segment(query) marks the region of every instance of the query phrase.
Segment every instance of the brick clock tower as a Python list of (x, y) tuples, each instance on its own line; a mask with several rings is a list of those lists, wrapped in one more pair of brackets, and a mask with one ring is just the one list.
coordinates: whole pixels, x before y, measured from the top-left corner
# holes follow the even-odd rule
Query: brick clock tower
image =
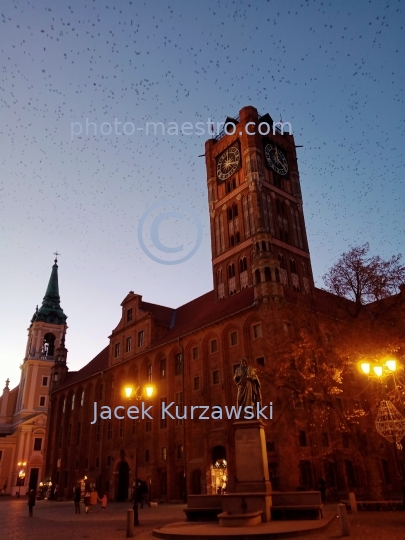
[(306, 294), (314, 287), (305, 227), (294, 137), (288, 133), (283, 134), (268, 114), (260, 116), (254, 107), (249, 106), (242, 109), (238, 118), (227, 118), (226, 131), (215, 138), (207, 141), (205, 149), (210, 218), (214, 286), (216, 302), (254, 285), (255, 300), (270, 299), (278, 300), (284, 295), (284, 286)]

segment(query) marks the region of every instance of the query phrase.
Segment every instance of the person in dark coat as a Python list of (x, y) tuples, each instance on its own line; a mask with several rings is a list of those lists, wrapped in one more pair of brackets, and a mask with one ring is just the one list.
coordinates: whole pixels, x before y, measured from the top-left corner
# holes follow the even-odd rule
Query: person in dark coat
[(29, 517), (32, 517), (33, 515), (33, 506), (35, 506), (35, 497), (36, 499), (35, 491), (32, 489), (31, 489), (28, 496), (28, 504), (27, 502), (29, 509)]
[(76, 486), (74, 493), (74, 497), (73, 498), (75, 506), (75, 514), (79, 514), (81, 513), (80, 508), (81, 494), (81, 490), (80, 486)]
[(323, 477), (320, 477), (318, 480), (318, 486), (321, 493), (321, 498), (322, 502), (325, 502), (326, 498), (326, 482)]

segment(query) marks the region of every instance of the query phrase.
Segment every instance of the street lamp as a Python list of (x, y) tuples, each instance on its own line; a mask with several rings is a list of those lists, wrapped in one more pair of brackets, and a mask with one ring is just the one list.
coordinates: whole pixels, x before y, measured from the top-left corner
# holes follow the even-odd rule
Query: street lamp
[(366, 361), (360, 362), (360, 368), (363, 373), (369, 376), (374, 377), (380, 378), (384, 375), (388, 376), (393, 374), (397, 369), (397, 363), (395, 359), (388, 359), (384, 362), (372, 362)]
[(18, 485), (19, 489), (17, 495), (17, 497), (20, 497), (20, 491), (21, 485), (24, 485), (24, 480), (26, 475), (25, 468), (27, 464), (26, 462), (20, 462), (22, 461), (18, 462), (18, 468), (20, 469), (18, 473)]
[[(151, 398), (154, 392), (154, 386), (151, 384), (147, 384), (142, 391), (140, 387), (135, 387), (131, 385), (126, 385), (124, 388), (124, 393), (127, 399), (134, 399), (138, 401), (143, 400), (143, 392), (149, 400)], [(135, 484), (133, 487), (133, 499), (134, 521), (134, 526), (139, 526), (138, 502), (137, 499), (137, 486), (138, 468), (137, 466), (138, 462), (137, 458), (138, 436), (138, 426), (136, 432), (135, 462)]]
[[(405, 480), (402, 465), (399, 457), (398, 450), (402, 450), (401, 441), (405, 434), (405, 419), (389, 400), (382, 400), (380, 403), (375, 424), (377, 432), (391, 443), (394, 443), (394, 447), (398, 470), (401, 480), (403, 492), (403, 504), (405, 508)], [(360, 363), (360, 368), (363, 373), (372, 378), (379, 380), (394, 375), (397, 370), (397, 360), (390, 358), (382, 362), (369, 362), (365, 361)]]

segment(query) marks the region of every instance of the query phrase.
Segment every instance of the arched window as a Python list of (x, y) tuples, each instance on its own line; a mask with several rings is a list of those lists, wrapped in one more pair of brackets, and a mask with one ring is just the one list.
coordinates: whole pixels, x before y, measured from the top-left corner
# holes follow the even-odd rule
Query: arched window
[(239, 261), (239, 265), (240, 273), (241, 273), (247, 270), (247, 262), (246, 257), (242, 257)]
[(261, 282), (261, 278), (260, 271), (261, 270), (257, 269), (255, 271), (255, 280), (256, 284), (262, 283)]
[(54, 354), (55, 342), (55, 336), (51, 333), (46, 333), (44, 336), (43, 340), (42, 355), (47, 356), (53, 356)]
[(85, 396), (84, 389), (81, 394), (80, 405), (81, 406), (85, 405), (84, 404), (84, 394)]
[(219, 285), (223, 283), (223, 272), (221, 267), (219, 270), (218, 268), (217, 275), (217, 285)]
[(262, 241), (261, 245), (262, 243), (262, 250), (265, 251), (266, 251), (266, 242), (264, 241)]
[(286, 270), (286, 265), (285, 256), (283, 254), (279, 253), (279, 256), (280, 268)]
[(234, 263), (232, 263), (228, 265), (228, 277), (229, 279), (235, 276), (235, 268)]
[(265, 281), (269, 281), (273, 280), (271, 278), (271, 269), (269, 267), (265, 267)]
[(291, 272), (297, 274), (297, 268), (296, 261), (294, 259), (290, 259), (290, 268)]
[(276, 282), (280, 282), (280, 273), (278, 268), (276, 268), (275, 271)]

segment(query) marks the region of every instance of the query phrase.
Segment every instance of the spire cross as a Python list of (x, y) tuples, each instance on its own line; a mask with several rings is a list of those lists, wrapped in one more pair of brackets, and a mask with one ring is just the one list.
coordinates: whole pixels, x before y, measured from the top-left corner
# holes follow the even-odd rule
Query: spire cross
[(57, 263), (57, 257), (60, 255), (62, 255), (56, 251), (54, 253), (55, 257), (55, 261), (53, 262)]
[(9, 386), (10, 381), (8, 377), (6, 381), (5, 380), (6, 386), (7, 389)]

